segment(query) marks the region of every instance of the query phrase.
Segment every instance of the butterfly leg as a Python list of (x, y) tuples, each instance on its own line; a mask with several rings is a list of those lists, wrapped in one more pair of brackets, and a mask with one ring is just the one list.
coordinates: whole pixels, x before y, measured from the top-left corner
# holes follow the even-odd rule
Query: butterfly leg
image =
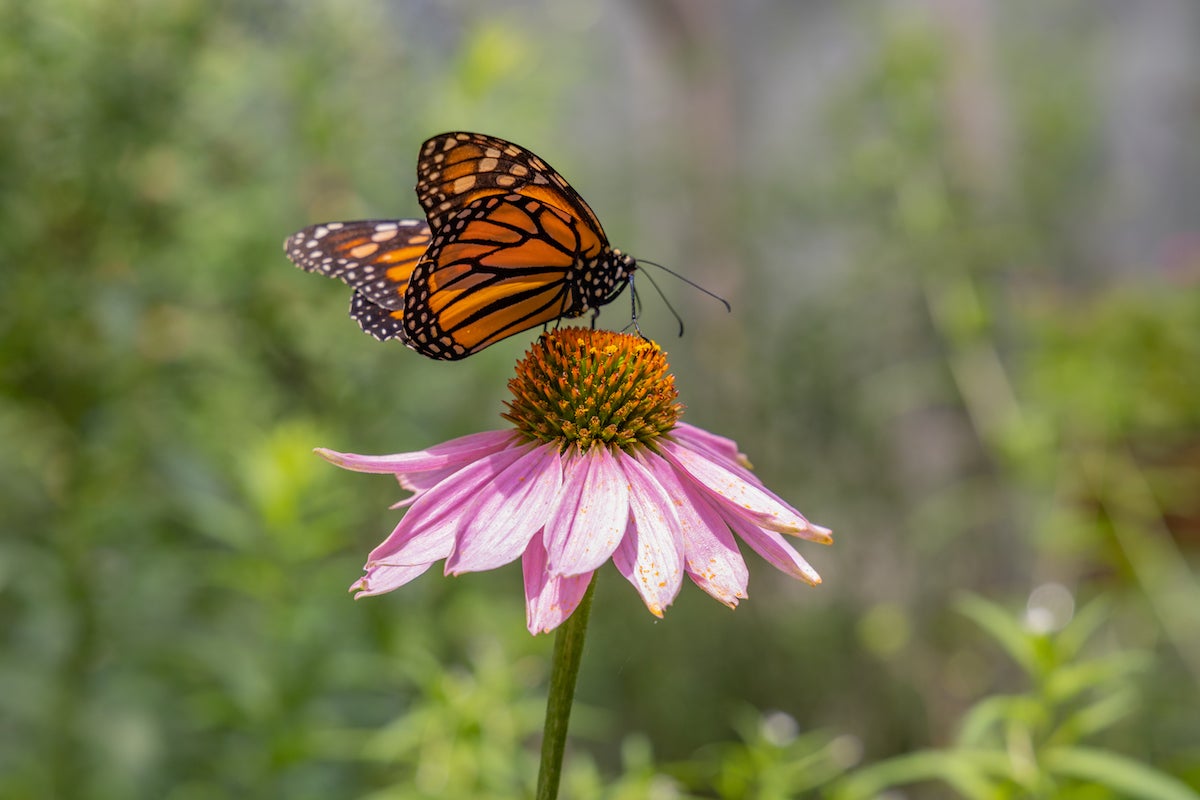
[(631, 301), (631, 325), (638, 336), (644, 340), (650, 341), (641, 331), (638, 323), (642, 309), (640, 297), (637, 292), (634, 280), (634, 275), (631, 273), (628, 278)]

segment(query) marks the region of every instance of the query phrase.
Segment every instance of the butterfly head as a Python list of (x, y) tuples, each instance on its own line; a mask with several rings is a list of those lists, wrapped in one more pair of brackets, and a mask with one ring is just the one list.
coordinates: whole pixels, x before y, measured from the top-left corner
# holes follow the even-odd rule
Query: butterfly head
[(614, 300), (624, 289), (637, 266), (636, 260), (631, 256), (617, 249), (606, 249), (600, 255), (583, 265), (582, 279), (579, 284), (583, 308), (570, 316), (577, 316), (587, 310), (597, 308)]
[(637, 269), (637, 262), (632, 256), (614, 248), (611, 252), (613, 262), (617, 267), (626, 277)]

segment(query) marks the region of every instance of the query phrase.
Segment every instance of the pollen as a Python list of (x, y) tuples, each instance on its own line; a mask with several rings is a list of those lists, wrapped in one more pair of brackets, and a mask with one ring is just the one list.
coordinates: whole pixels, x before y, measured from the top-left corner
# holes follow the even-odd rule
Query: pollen
[(683, 410), (663, 350), (656, 344), (634, 335), (581, 328), (562, 328), (544, 333), (517, 365), (516, 375), (508, 384), (513, 397), (504, 416), (529, 440), (558, 444), (562, 452), (572, 447), (583, 452), (598, 444), (614, 449), (630, 450), (653, 445), (656, 439), (673, 428)]

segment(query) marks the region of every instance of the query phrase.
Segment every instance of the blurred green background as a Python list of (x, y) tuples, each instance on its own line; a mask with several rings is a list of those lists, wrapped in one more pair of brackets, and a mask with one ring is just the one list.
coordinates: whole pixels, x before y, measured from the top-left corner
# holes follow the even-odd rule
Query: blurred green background
[[(733, 314), (667, 276), (656, 277), (689, 326), (685, 338), (651, 291), (642, 328), (668, 348), (689, 421), (736, 439), (766, 483), (838, 538), (833, 548), (801, 547), (826, 580), (818, 590), (788, 581), (751, 553), (750, 599), (732, 613), (689, 585), (659, 622), (611, 568), (602, 570), (579, 689), (566, 789), (572, 797), (1088, 797), (1191, 797), (1200, 777), (1200, 5), (1180, 0), (1134, 3), (938, 2), (469, 2), (5, 0), (0, 17), (0, 798), (523, 797), (531, 784), (551, 639), (525, 633), (519, 567), (449, 580), (434, 570), (397, 593), (353, 603), (345, 591), (397, 518), (394, 481), (340, 472), (311, 455), (311, 447), (395, 453), (501, 424), (506, 379), (533, 332), (457, 364), (436, 363), (364, 336), (346, 316), (349, 290), (292, 268), (279, 245), (294, 229), (325, 220), (420, 214), (412, 188), (418, 144), (445, 129), (477, 130), (515, 140), (548, 159), (590, 200), (617, 247), (671, 266), (732, 301)], [(600, 319), (619, 329), (628, 311), (619, 300)]]

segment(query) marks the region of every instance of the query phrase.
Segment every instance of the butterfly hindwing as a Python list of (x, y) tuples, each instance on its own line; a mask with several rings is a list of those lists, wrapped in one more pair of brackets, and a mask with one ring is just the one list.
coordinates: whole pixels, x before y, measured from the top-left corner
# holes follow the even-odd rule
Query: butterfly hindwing
[(440, 359), (458, 360), (510, 335), (564, 317), (577, 317), (590, 307), (584, 272), (587, 263), (598, 264), (600, 255), (608, 251), (590, 228), (556, 208), (520, 194), (479, 198), (450, 220), (430, 245), (429, 254), (415, 269), (403, 312), (406, 344), (424, 355)]
[(301, 230), (287, 239), (284, 244), (285, 253), (299, 268), (338, 279), (355, 289), (371, 302), (388, 309), (402, 309), (404, 294), (416, 263), (426, 251), (431, 238), (429, 225), (423, 220), (407, 219), (403, 220), (366, 220), (315, 225)]
[(359, 325), (364, 332), (381, 341), (396, 339), (404, 340), (403, 326), (401, 320), (404, 311), (385, 308), (373, 302), (357, 289), (352, 296), (350, 308), (350, 315)]

